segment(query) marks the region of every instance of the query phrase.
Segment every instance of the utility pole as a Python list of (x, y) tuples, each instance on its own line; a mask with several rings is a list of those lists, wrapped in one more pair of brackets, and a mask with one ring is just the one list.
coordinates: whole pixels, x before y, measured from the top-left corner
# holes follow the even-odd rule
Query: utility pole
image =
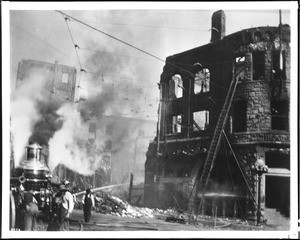
[(131, 203), (131, 199), (133, 184), (133, 175), (131, 172), (130, 177), (130, 182), (129, 191), (128, 202)]

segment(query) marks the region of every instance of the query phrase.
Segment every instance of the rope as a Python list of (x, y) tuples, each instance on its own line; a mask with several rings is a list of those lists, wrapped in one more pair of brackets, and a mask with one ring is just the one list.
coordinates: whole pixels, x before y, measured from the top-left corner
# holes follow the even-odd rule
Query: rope
[(243, 214), (243, 210), (241, 206), (240, 202), (238, 198), (236, 188), (234, 183), (232, 174), (231, 169), (228, 158), (227, 152), (225, 148), (225, 141), (223, 137), (223, 145), (224, 149), (227, 162), (228, 167), (231, 180), (235, 194), (238, 204), (239, 207), (243, 216), (243, 219), (245, 219), (245, 215)]
[(255, 204), (257, 207), (257, 203), (256, 202), (253, 194), (246, 178), (244, 174), (243, 170), (242, 170), (240, 165), (232, 148), (230, 143), (224, 130), (222, 131), (224, 136), (225, 136), (225, 140), (226, 139), (232, 153), (234, 157), (234, 158), (236, 161), (240, 171), (241, 171), (243, 177), (250, 193)]

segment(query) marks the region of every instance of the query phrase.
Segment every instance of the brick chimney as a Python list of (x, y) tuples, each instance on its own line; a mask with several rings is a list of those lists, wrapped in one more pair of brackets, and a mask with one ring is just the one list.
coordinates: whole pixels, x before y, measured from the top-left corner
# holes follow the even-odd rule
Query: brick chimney
[(211, 42), (213, 43), (219, 40), (223, 39), (223, 38), (225, 35), (225, 22), (226, 18), (225, 14), (223, 10), (219, 10), (219, 11), (214, 12), (212, 16), (212, 20), (211, 35)]

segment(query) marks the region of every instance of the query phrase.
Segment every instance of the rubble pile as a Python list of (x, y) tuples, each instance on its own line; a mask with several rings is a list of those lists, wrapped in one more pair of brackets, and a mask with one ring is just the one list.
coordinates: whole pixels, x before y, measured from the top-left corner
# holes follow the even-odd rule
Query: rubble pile
[(114, 196), (112, 196), (106, 193), (97, 193), (95, 196), (95, 211), (106, 214), (110, 214), (115, 215), (122, 217), (131, 217), (135, 218), (144, 217), (150, 217), (150, 218), (154, 217), (153, 212), (154, 210), (147, 208), (143, 208), (131, 206), (128, 202), (125, 202), (118, 198)]

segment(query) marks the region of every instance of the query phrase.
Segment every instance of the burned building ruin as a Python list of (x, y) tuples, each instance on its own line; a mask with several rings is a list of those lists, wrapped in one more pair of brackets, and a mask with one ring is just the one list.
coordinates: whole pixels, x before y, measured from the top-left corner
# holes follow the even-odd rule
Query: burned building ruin
[[(146, 206), (164, 208), (175, 207), (206, 215), (213, 215), (215, 210), (217, 216), (246, 218), (255, 216), (257, 211), (257, 201), (261, 202), (262, 215), (267, 218), (268, 210), (277, 210), (284, 216), (289, 217), (290, 195), (290, 138), (289, 127), (290, 83), (290, 26), (283, 24), (273, 27), (254, 27), (225, 36), (225, 13), (221, 10), (212, 14), (211, 43), (167, 57), (159, 83), (160, 97), (159, 115), (156, 138), (149, 145), (145, 167), (144, 199)], [(268, 167), (268, 172), (262, 175), (261, 188), (258, 188), (257, 174), (253, 170), (258, 160)]]

